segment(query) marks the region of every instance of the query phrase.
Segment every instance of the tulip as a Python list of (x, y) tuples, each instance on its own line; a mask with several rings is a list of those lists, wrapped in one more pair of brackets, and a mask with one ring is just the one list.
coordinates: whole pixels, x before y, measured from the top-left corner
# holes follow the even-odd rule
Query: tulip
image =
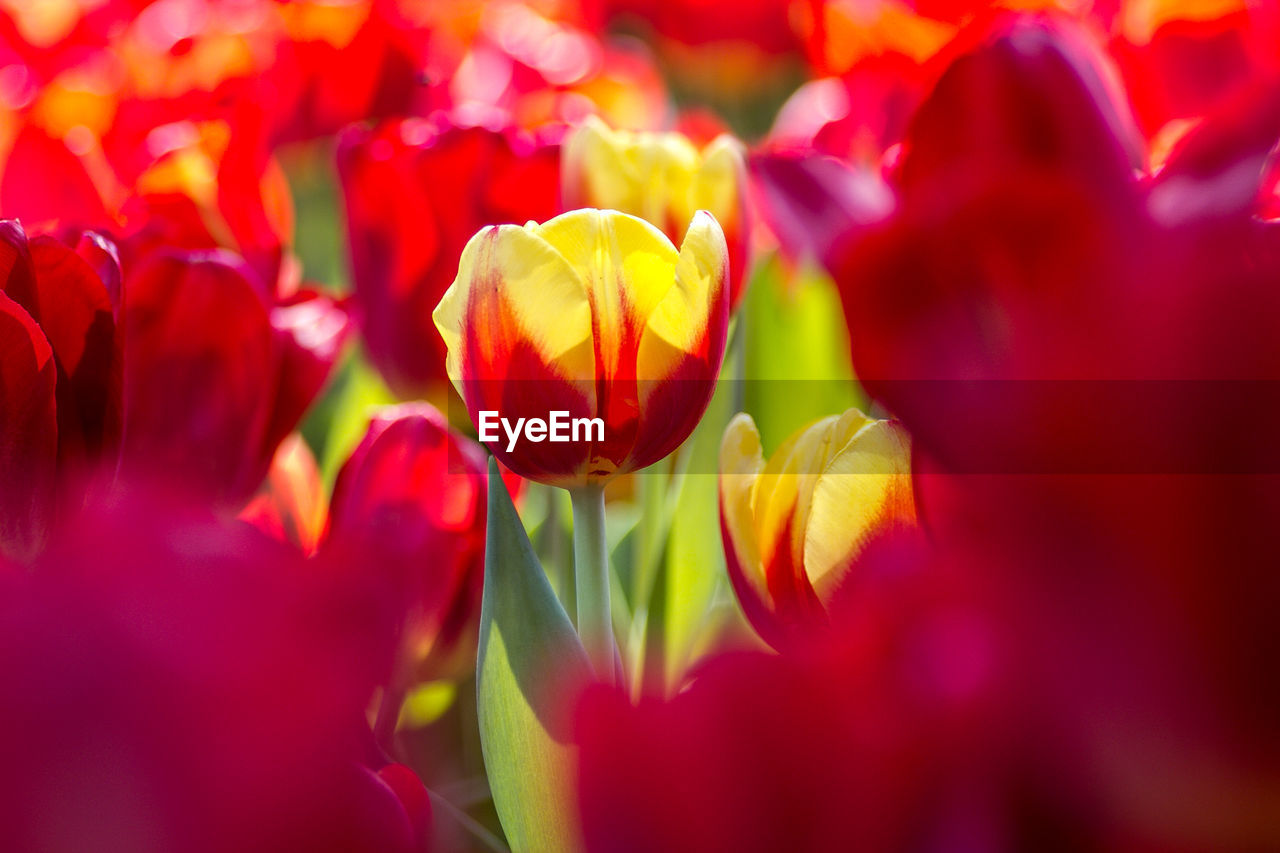
[(437, 678), (473, 667), (483, 575), (487, 481), (485, 454), (479, 446), (450, 428), (442, 414), (426, 403), (408, 403), (380, 410), (338, 475), (331, 503), (329, 535), (321, 551), (344, 553), (367, 573), (381, 575), (411, 603), (402, 637), (398, 691), (418, 677)]
[(0, 468), (5, 485), (0, 503), (0, 553), (26, 559), (38, 551), (53, 520), (55, 495), (99, 465), (111, 472), (118, 457), (121, 426), (120, 339), (117, 325), (120, 294), (120, 274), (113, 244), (89, 232), (73, 248), (48, 235), (29, 239), (17, 220), (0, 221), (0, 253), (6, 266), (0, 284), (0, 346), (5, 351), (3, 397), (0, 401)]
[(325, 296), (303, 292), (284, 304), (271, 304), (260, 290), (260, 282), (238, 257), (225, 251), (187, 252), (166, 249), (152, 252), (127, 271), (125, 288), (124, 401), (123, 472), (130, 478), (160, 479), (233, 508), (251, 496), (266, 474), (277, 446), (294, 428), (328, 379), (348, 329), (345, 312)]
[[(698, 422), (713, 393), (726, 342), (728, 253), (723, 233), (709, 212), (695, 213), (679, 252), (661, 231), (642, 219), (616, 211), (578, 210), (540, 224), (487, 227), (472, 238), (463, 251), (458, 275), (433, 315), (447, 348), (447, 371), (496, 457), (521, 476), (570, 489), (574, 510), (575, 565), (579, 631), (597, 673), (609, 680), (614, 667), (604, 524), (603, 482), (660, 460), (682, 443)], [(517, 426), (504, 440), (486, 430), (486, 420), (496, 415)], [(574, 425), (556, 442), (556, 414)], [(519, 424), (541, 424), (540, 431), (528, 426), (522, 443)]]
[(1273, 85), (1222, 106), (1179, 141), (1156, 174), (1139, 173), (1128, 106), (1101, 84), (1106, 74), (1059, 27), (1020, 18), (951, 64), (912, 122), (900, 170), (900, 203), (883, 227), (855, 244), (837, 270), (851, 328), (855, 368), (868, 391), (908, 426), (920, 461), (916, 493), (936, 547), (976, 570), (971, 583), (998, 602), (1018, 649), (1020, 691), (1036, 698), (1037, 712), (1023, 718), (1056, 744), (1035, 759), (1051, 778), (1078, 781), (1099, 796), (1095, 808), (1118, 823), (1122, 847), (1220, 849), (1275, 846), (1280, 831), (1266, 802), (1280, 775), (1275, 753), (1280, 702), (1273, 675), (1280, 590), (1276, 577), (1280, 409), (1273, 389), (1280, 374), (1280, 231), (1259, 217), (1263, 181), (1280, 133), (1280, 96)]
[(293, 203), (283, 170), (269, 152), (267, 119), (258, 105), (239, 106), (224, 120), (196, 122), (181, 121), (151, 131), (141, 157), (135, 152), (117, 158), (119, 177), (134, 189), (123, 207), (125, 256), (160, 246), (200, 249), (221, 247), (235, 250), (256, 273), (265, 292), (289, 297), (297, 288), (297, 263), (289, 251), (293, 240)]
[(759, 434), (750, 416), (741, 413), (728, 425), (721, 446), (720, 500), (722, 532), (730, 580), (748, 618), (763, 638), (781, 648), (792, 635), (827, 621), (826, 607), (848, 579), (853, 565), (870, 540), (897, 529), (915, 526), (909, 440), (903, 428), (893, 421), (872, 419), (853, 408), (843, 414), (819, 420), (790, 436), (766, 463), (762, 453)]
[(57, 222), (89, 227), (99, 227), (108, 220), (108, 213), (100, 190), (83, 160), (75, 155), (63, 140), (51, 136), (42, 128), (24, 122), (0, 164), (0, 210), (6, 218), (19, 218), (29, 226)]
[(278, 141), (289, 141), (331, 135), (351, 122), (402, 114), (409, 110), (420, 87), (418, 76), (421, 60), (414, 40), (422, 40), (395, 5), (364, 1), (339, 5), (306, 0), (277, 7), (284, 28), (271, 75), (283, 94), (280, 113), (273, 117)]
[(616, 211), (578, 210), (539, 225), (487, 227), (474, 236), (463, 251), (458, 274), (433, 315), (447, 348), (447, 371), (477, 426), (482, 411), (495, 411), (513, 423), (567, 410), (569, 417), (603, 420), (603, 439), (564, 442), (496, 441), (491, 448), (500, 461), (523, 477), (562, 487), (599, 482), (655, 463), (679, 446), (695, 426), (712, 395), (726, 341), (728, 256), (723, 233), (712, 215), (701, 211), (694, 216), (680, 250), (649, 222)]
[(740, 142), (725, 133), (718, 136), (699, 151), (684, 134), (614, 131), (593, 115), (571, 134), (565, 143), (562, 168), (563, 198), (566, 208), (592, 207), (617, 210), (640, 217), (659, 227), (675, 244), (699, 209), (711, 212), (722, 227), (728, 247), (730, 311), (736, 306), (742, 294), (748, 256), (748, 230), (745, 152)]
[(0, 571), (0, 685), (22, 701), (6, 702), (0, 712), (0, 818), (8, 851), (81, 850), (210, 853), (217, 851), (407, 851), (423, 849), (418, 834), (430, 820), (423, 790), (414, 791), (409, 775), (368, 754), (364, 710), (390, 663), (393, 626), (403, 605), (370, 579), (314, 563), (252, 529), (180, 503), (129, 492), (69, 518), (29, 572)]
[(1193, 3), (1131, 3), (1125, 3), (1108, 47), (1130, 96), (1136, 117), (1148, 136), (1154, 136), (1171, 122), (1196, 121), (1258, 80), (1275, 73), (1280, 56), (1276, 50), (1280, 21), (1272, 4), (1237, 2), (1203, 6)]
[(345, 200), (355, 298), (368, 355), (390, 387), (404, 397), (429, 393), (436, 383), (443, 385), (445, 351), (428, 318), (457, 270), (457, 260), (469, 237), (486, 224), (548, 219), (557, 212), (558, 153), (554, 147), (534, 145), (530, 140), (477, 127), (438, 127), (424, 120), (409, 120), (368, 130), (352, 128), (341, 137), (337, 157)]

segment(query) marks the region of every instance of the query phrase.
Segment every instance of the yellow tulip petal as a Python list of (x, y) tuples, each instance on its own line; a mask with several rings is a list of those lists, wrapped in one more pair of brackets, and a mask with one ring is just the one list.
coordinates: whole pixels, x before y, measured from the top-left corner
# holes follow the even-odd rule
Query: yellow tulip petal
[[(496, 354), (510, 350), (515, 341), (505, 339), (501, 320), (513, 320), (521, 335), (569, 380), (593, 379), (594, 369), (591, 304), (586, 286), (578, 271), (559, 251), (538, 235), (535, 228), (507, 225), (487, 227), (471, 238), (461, 254), (458, 274), (433, 313), (433, 319), (447, 346), (446, 369), (451, 380), (461, 392), (463, 340), (469, 335), (484, 353)], [(493, 318), (492, 311), (503, 311), (502, 318)]]
[(785, 548), (790, 552), (789, 562), (798, 568), (803, 563), (803, 522), (796, 514), (807, 514), (807, 500), (812, 491), (813, 485), (830, 455), (830, 433), (838, 418), (832, 416), (815, 422), (790, 436), (769, 459), (759, 479), (755, 501), (755, 516), (763, 554), (772, 555)]
[[(677, 133), (636, 133), (611, 129), (593, 115), (572, 133), (565, 146), (563, 184), (566, 203), (570, 206), (585, 205), (618, 210), (642, 217), (670, 234), (679, 233), (696, 207), (691, 206), (691, 188), (700, 155), (687, 138)], [(673, 218), (673, 211), (680, 211), (684, 214)]]
[(640, 340), (637, 361), (637, 374), (641, 379), (656, 380), (669, 375), (676, 364), (688, 353), (693, 352), (706, 333), (709, 323), (713, 321), (711, 313), (721, 302), (728, 274), (728, 253), (724, 234), (714, 217), (700, 210), (694, 217), (685, 236), (675, 265), (673, 283), (647, 316), (647, 322)]
[(536, 233), (559, 252), (574, 269), (586, 286), (596, 330), (601, 373), (604, 377), (616, 376), (625, 355), (634, 347), (647, 319), (676, 283), (679, 253), (662, 232), (638, 217), (616, 212), (588, 209), (563, 214), (534, 229)]
[(740, 193), (745, 183), (745, 154), (742, 144), (731, 136), (721, 135), (714, 140), (703, 150), (700, 164), (694, 174), (688, 196), (690, 208), (685, 215), (691, 216), (695, 210), (707, 210), (713, 213), (725, 230), (733, 230), (742, 226), (739, 221)]
[(743, 575), (758, 591), (763, 600), (767, 600), (768, 594), (754, 517), (753, 500), (758, 476), (765, 467), (759, 433), (751, 417), (743, 412), (733, 418), (726, 429), (721, 443), (719, 488), (723, 522), (728, 532), (738, 565)]
[(622, 149), (613, 143), (612, 132), (598, 117), (591, 114), (584, 123), (572, 131), (565, 141), (562, 156), (562, 197), (567, 208), (596, 207), (619, 209), (626, 207), (618, 201), (625, 199), (632, 190), (633, 177), (628, 175), (629, 167)]
[(869, 535), (888, 525), (915, 525), (915, 514), (912, 488), (909, 440), (904, 430), (894, 422), (868, 420), (852, 410), (862, 420), (851, 419), (844, 431), (855, 428), (814, 484), (804, 531), (804, 566), (809, 579), (820, 599), (825, 600), (842, 579), (839, 571), (862, 546)]

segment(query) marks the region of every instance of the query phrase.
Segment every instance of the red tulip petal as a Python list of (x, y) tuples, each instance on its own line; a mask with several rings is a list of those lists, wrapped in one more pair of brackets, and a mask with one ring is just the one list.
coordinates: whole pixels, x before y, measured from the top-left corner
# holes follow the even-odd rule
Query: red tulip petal
[(161, 477), (198, 493), (233, 502), (243, 498), (258, 485), (253, 475), (263, 473), (271, 451), (262, 449), (277, 388), (280, 344), (250, 273), (233, 255), (220, 252), (158, 253), (130, 273), (125, 290), (125, 431), (122, 463), (126, 471), (148, 477)]
[(1036, 18), (1018, 18), (998, 29), (994, 38), (974, 52), (956, 60), (941, 78), (910, 124), (900, 176), (906, 196), (935, 194), (942, 188), (962, 192), (997, 177), (1023, 171), (1067, 175), (1110, 194), (1123, 185), (1142, 161), (1140, 140), (1130, 118), (1108, 86), (1094, 51), (1082, 35), (1063, 26), (1051, 26)]
[(276, 335), (281, 355), (279, 381), (262, 445), (259, 474), (250, 477), (256, 485), (280, 442), (297, 427), (306, 411), (325, 386), (339, 357), (350, 330), (349, 318), (345, 309), (329, 297), (310, 291), (301, 291), (270, 311), (270, 323)]
[(0, 220), (0, 290), (35, 317), (38, 313), (38, 289), (27, 236), (21, 223), (15, 219)]
[(451, 431), (440, 413), (423, 402), (385, 408), (374, 418), (365, 437), (340, 471), (331, 502), (330, 545), (359, 556), (365, 571), (374, 572), (414, 602), (410, 635), (411, 653), (416, 659), (431, 651), (447, 652), (466, 630), (475, 630), (482, 576), (486, 485), (485, 455), (477, 445)]
[(349, 131), (339, 143), (338, 161), (346, 205), (353, 277), (364, 339), (371, 358), (390, 386), (406, 397), (425, 392), (432, 384), (445, 382), (445, 348), (430, 317), (457, 272), (463, 246), (482, 226), (546, 220), (558, 212), (559, 156), (555, 146), (535, 147), (501, 133), (477, 127), (440, 127), (419, 119), (384, 125), (374, 131)]
[(20, 218), (29, 225), (59, 223), (85, 227), (96, 227), (110, 221), (101, 197), (83, 164), (61, 140), (53, 138), (36, 126), (24, 123), (3, 165), (3, 174), (0, 178), (0, 215), (9, 218)]
[(856, 168), (836, 158), (813, 154), (798, 155), (762, 153), (752, 156), (749, 164), (756, 198), (764, 219), (777, 237), (783, 250), (795, 261), (809, 260), (830, 263), (837, 248), (846, 240), (887, 216), (894, 207), (893, 194), (878, 174)]
[(40, 328), (23, 308), (7, 296), (0, 294), (0, 483), (0, 552), (18, 559), (26, 559), (34, 555), (44, 541), (52, 515), (57, 455), (57, 428), (55, 402), (56, 369), (51, 348)]
[(39, 291), (39, 316), (42, 328), (53, 349), (58, 368), (58, 409), (60, 458), (78, 458), (95, 459), (113, 454), (121, 431), (121, 363), (114, 311), (108, 288), (94, 268), (80, 254), (51, 237), (38, 237), (31, 241), (30, 249)]

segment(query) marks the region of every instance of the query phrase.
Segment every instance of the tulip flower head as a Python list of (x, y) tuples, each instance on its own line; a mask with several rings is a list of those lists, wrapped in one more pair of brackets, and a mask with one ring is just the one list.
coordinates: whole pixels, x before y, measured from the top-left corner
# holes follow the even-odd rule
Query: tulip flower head
[(599, 419), (604, 430), (588, 430), (591, 440), (557, 442), (526, 434), (527, 441), (481, 435), (502, 463), (526, 478), (564, 487), (604, 480), (654, 463), (675, 449), (692, 432), (712, 394), (724, 351), (728, 321), (727, 280), (729, 264), (724, 235), (714, 217), (702, 211), (695, 214), (679, 251), (654, 225), (628, 214), (590, 209), (574, 211), (540, 224), (489, 226), (474, 236), (462, 252), (459, 273), (433, 314), (448, 349), (446, 370), (478, 426), (483, 413), (495, 412), (510, 425), (564, 411), (570, 420)]
[(677, 132), (662, 133), (615, 131), (593, 116), (572, 133), (564, 145), (562, 161), (562, 197), (567, 208), (591, 206), (622, 211), (644, 218), (660, 228), (676, 243), (698, 209), (711, 212), (724, 230), (730, 259), (730, 309), (737, 305), (742, 292), (747, 255), (746, 168), (742, 143), (723, 133), (700, 150), (684, 135)]
[(763, 457), (759, 432), (749, 415), (739, 414), (729, 425), (722, 440), (720, 484), (721, 526), (730, 578), (747, 617), (765, 640), (777, 646), (798, 629), (826, 622), (826, 605), (830, 602), (862, 550), (876, 536), (898, 526), (914, 526), (915, 520), (909, 441), (905, 431), (893, 421), (872, 419), (853, 408), (843, 414), (819, 420), (790, 436), (767, 461)]

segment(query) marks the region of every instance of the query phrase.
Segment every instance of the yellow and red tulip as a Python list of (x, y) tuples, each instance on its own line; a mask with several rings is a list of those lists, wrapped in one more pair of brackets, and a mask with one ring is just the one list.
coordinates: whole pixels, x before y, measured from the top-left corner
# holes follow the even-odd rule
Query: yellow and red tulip
[(742, 144), (727, 133), (718, 136), (700, 149), (681, 132), (636, 132), (613, 130), (593, 115), (571, 134), (564, 145), (562, 163), (562, 197), (566, 208), (591, 207), (614, 209), (646, 219), (661, 229), (674, 242), (678, 241), (697, 210), (712, 212), (724, 232), (730, 261), (730, 308), (736, 307), (742, 292), (748, 254), (748, 233), (745, 153)]
[(694, 215), (679, 249), (651, 223), (621, 212), (587, 209), (564, 214), (541, 224), (489, 226), (474, 236), (462, 251), (459, 273), (432, 315), (447, 347), (446, 370), (478, 426), (481, 411), (494, 411), (514, 423), (517, 418), (547, 418), (552, 411), (566, 411), (570, 418), (599, 418), (603, 423), (603, 440), (509, 444), (504, 435), (490, 447), (501, 462), (523, 477), (565, 487), (604, 480), (654, 463), (675, 449), (691, 433), (712, 395), (722, 359), (727, 335), (729, 259), (723, 232), (713, 216), (701, 210)]
[(916, 520), (908, 435), (896, 422), (869, 418), (856, 409), (820, 420), (792, 434), (766, 462), (757, 430), (749, 415), (739, 414), (727, 427), (720, 451), (720, 496), (722, 533), (730, 578), (746, 616), (763, 638), (775, 646), (785, 645), (789, 636), (826, 622), (826, 607), (847, 577), (858, 556), (873, 538), (896, 527), (914, 526)]

